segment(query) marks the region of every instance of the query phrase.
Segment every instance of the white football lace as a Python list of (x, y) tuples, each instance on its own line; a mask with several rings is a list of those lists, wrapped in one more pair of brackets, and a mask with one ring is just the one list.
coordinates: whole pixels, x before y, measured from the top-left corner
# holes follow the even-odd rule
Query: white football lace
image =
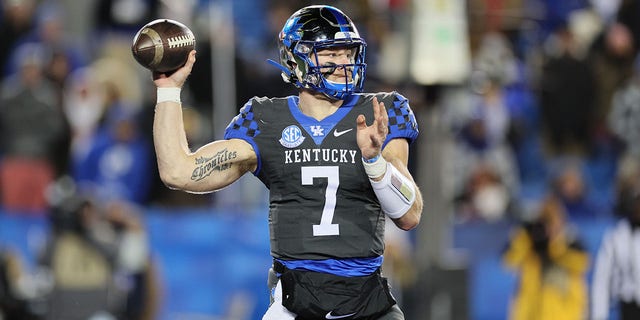
[(194, 43), (196, 38), (192, 35), (184, 35), (182, 36), (172, 37), (167, 39), (168, 44), (170, 48), (181, 47), (190, 45)]

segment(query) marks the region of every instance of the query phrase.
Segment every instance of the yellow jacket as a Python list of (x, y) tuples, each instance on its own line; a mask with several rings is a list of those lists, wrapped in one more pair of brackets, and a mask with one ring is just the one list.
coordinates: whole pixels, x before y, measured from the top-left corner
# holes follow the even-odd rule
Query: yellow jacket
[(589, 255), (585, 250), (568, 241), (564, 233), (549, 241), (546, 258), (534, 250), (533, 242), (527, 231), (523, 228), (519, 228), (512, 237), (508, 248), (503, 255), (503, 261), (506, 266), (518, 273), (519, 279), (517, 291), (510, 304), (509, 320), (581, 320), (586, 319), (588, 312), (588, 289), (585, 276), (589, 266)]

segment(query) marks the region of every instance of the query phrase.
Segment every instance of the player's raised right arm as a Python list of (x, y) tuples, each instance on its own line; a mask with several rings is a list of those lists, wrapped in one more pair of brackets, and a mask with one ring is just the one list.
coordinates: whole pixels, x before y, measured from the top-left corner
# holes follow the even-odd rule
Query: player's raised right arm
[(154, 74), (154, 82), (158, 88), (159, 101), (156, 106), (153, 128), (154, 145), (158, 162), (158, 167), (161, 180), (170, 188), (196, 193), (212, 192), (228, 186), (247, 172), (255, 169), (257, 162), (256, 154), (250, 144), (240, 139), (221, 140), (212, 142), (193, 152), (189, 149), (183, 122), (182, 107), (179, 101), (179, 90), (187, 79), (195, 61), (195, 51), (192, 51), (185, 66), (170, 75), (162, 74)]

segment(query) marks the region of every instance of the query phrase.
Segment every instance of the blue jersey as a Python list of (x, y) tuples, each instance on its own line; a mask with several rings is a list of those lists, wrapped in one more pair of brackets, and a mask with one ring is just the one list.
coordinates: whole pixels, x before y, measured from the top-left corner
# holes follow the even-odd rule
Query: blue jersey
[(417, 122), (406, 98), (395, 93), (359, 94), (351, 96), (336, 112), (322, 120), (317, 120), (302, 113), (298, 106), (298, 97), (294, 96), (283, 98), (252, 98), (226, 128), (225, 139), (242, 139), (252, 145), (257, 155), (258, 163), (255, 174), (269, 190), (269, 218), (271, 249), (272, 256), (282, 261), (301, 260), (331, 260), (358, 259), (378, 261), (384, 250), (384, 234), (385, 218), (362, 165), (361, 154), (356, 141), (356, 117), (363, 113), (370, 125), (373, 120), (372, 101), (375, 95), (386, 106), (389, 117), (389, 132), (384, 145), (393, 139), (402, 138), (412, 142), (417, 138), (418, 132)]

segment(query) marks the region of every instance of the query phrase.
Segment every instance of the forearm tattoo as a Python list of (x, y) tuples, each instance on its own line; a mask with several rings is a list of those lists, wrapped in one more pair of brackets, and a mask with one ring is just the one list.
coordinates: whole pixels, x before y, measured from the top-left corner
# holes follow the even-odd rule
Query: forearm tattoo
[(195, 167), (192, 173), (191, 180), (195, 181), (199, 181), (209, 176), (212, 172), (217, 171), (221, 172), (230, 168), (233, 162), (232, 160), (237, 157), (237, 151), (230, 151), (225, 148), (211, 157), (202, 157), (196, 158), (195, 163)]

